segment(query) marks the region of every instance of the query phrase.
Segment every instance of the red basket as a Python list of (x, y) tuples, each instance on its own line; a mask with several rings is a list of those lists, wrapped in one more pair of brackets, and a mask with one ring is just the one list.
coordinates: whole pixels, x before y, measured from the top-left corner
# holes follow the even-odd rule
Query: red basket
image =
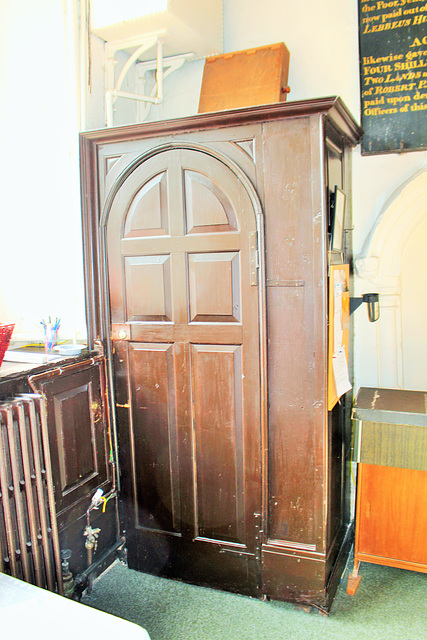
[(1, 366), (4, 356), (9, 344), (15, 325), (16, 324), (0, 324), (0, 366)]

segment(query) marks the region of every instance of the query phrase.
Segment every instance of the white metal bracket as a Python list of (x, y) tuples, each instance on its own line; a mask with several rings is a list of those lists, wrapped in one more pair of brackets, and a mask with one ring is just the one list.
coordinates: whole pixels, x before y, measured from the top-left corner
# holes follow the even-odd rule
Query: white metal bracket
[(155, 99), (161, 94), (163, 99), (163, 81), (172, 73), (182, 67), (186, 61), (196, 56), (192, 53), (177, 55), (163, 58), (161, 72), (159, 75), (159, 66), (157, 61), (153, 61), (141, 62), (137, 64), (138, 73), (137, 80), (142, 88), (143, 93), (145, 89), (146, 79), (146, 74), (152, 71), (156, 70), (156, 81), (149, 94), (145, 96), (145, 106), (140, 101), (139, 121), (144, 121), (148, 114), (151, 104), (159, 104), (159, 101)]
[[(105, 42), (106, 66), (106, 90), (105, 94), (106, 114), (106, 123), (108, 128), (114, 125), (114, 104), (118, 98), (122, 98), (146, 103), (148, 107), (152, 104), (159, 104), (163, 102), (163, 81), (171, 73), (182, 66), (185, 61), (195, 55), (191, 53), (163, 58), (163, 42), (161, 37), (166, 34), (166, 30), (152, 34), (147, 34), (137, 38), (133, 37), (117, 41)], [(133, 65), (148, 51), (156, 46), (156, 59), (145, 62), (139, 62), (138, 66), (144, 76), (147, 71), (156, 69), (156, 81), (149, 95), (128, 92), (121, 89), (126, 76)], [(136, 47), (123, 67), (115, 83), (115, 67), (118, 61), (115, 56), (118, 51), (131, 49)], [(147, 107), (144, 117), (149, 113)]]

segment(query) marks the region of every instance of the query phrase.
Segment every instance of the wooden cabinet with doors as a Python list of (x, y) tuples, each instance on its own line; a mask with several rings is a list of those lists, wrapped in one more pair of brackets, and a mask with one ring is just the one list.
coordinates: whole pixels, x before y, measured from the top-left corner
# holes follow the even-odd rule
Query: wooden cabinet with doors
[[(63, 593), (60, 552), (72, 551), (69, 566), (73, 576), (86, 572), (93, 576), (111, 563), (116, 550), (123, 542), (118, 538), (117, 497), (109, 424), (107, 416), (105, 362), (102, 353), (94, 352), (41, 365), (5, 362), (0, 373), (0, 483), (1, 487), (0, 514), (0, 570), (25, 581)], [(98, 489), (103, 491), (104, 501), (100, 509), (90, 509), (92, 497)], [(86, 547), (88, 525), (98, 534), (90, 550)], [(72, 585), (68, 584), (67, 594)]]
[[(33, 391), (43, 394), (46, 401), (46, 415), (58, 531), (61, 549), (71, 549), (70, 568), (74, 576), (84, 571), (118, 541), (117, 507), (111, 439), (108, 427), (107, 406), (105, 399), (106, 382), (105, 377), (105, 363), (101, 354), (72, 364), (65, 363), (29, 377)], [(100, 509), (88, 511), (95, 490), (102, 490), (107, 500)], [(93, 550), (89, 555), (86, 546), (86, 526), (98, 531)]]
[(339, 98), (255, 107), (85, 133), (81, 135), (82, 180), (87, 298), (91, 340), (98, 336), (104, 341), (108, 360), (110, 390), (119, 450), (121, 493), (130, 567), (144, 571), (249, 595), (302, 602), (328, 609), (339, 581), (345, 546), (350, 537), (347, 492), (345, 487), (348, 423), (342, 403), (327, 411), (328, 241), (328, 198), (336, 185), (350, 196), (350, 148), (358, 142), (361, 131)]

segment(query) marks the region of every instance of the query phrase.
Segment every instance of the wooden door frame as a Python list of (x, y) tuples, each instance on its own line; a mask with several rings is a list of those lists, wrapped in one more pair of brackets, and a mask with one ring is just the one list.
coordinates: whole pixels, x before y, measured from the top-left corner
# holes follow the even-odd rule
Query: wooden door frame
[[(260, 382), (260, 417), (261, 469), (262, 513), (266, 513), (264, 507), (267, 503), (267, 489), (268, 475), (267, 460), (268, 422), (267, 348), (266, 295), (264, 215), (258, 194), (248, 177), (239, 166), (227, 157), (213, 149), (201, 144), (184, 141), (171, 141), (154, 147), (133, 160), (116, 179), (108, 193), (100, 215), (97, 235), (99, 259), (99, 299), (101, 312), (100, 316), (101, 338), (105, 346), (106, 360), (108, 376), (108, 392), (116, 451), (118, 451), (118, 442), (117, 423), (114, 408), (114, 399), (115, 387), (113, 369), (110, 314), (107, 244), (107, 227), (111, 208), (119, 190), (131, 174), (146, 161), (165, 152), (176, 150), (188, 150), (206, 154), (224, 164), (239, 180), (249, 197), (254, 213), (257, 233), (258, 307)], [(118, 457), (116, 454), (116, 464), (120, 473)], [(261, 529), (266, 530), (265, 526)]]

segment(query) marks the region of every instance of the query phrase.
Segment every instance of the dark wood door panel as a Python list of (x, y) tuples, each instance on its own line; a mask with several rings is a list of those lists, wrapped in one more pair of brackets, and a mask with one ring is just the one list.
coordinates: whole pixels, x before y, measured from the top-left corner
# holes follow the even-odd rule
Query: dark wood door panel
[(164, 321), (168, 322), (172, 321), (171, 274), (171, 259), (169, 255), (126, 257), (124, 263), (126, 286), (126, 310), (125, 319), (129, 322), (139, 321), (143, 322)]
[[(128, 407), (128, 419), (119, 419), (119, 429), (129, 428), (129, 437), (124, 438), (127, 454), (121, 465), (125, 476), (130, 474), (131, 482), (124, 481), (130, 553), (140, 568), (152, 567), (153, 572), (181, 577), (190, 570), (182, 565), (178, 549), (192, 548), (198, 559), (193, 569), (194, 580), (200, 584), (207, 561), (217, 563), (223, 578), (226, 566), (240, 567), (240, 586), (248, 579), (248, 562), (251, 566), (251, 593), (258, 588), (259, 581), (255, 567), (257, 514), (261, 512), (258, 287), (253, 285), (250, 243), (257, 226), (250, 196), (231, 170), (208, 154), (185, 149), (164, 152), (137, 167), (120, 189), (112, 205), (107, 232), (113, 340), (116, 348), (115, 371), (122, 407)], [(147, 235), (149, 215), (143, 207), (153, 207), (153, 225), (168, 230), (168, 234)], [(150, 558), (144, 551), (151, 547)]]
[(80, 501), (87, 501), (80, 508), (82, 516), (89, 505), (90, 494), (100, 487), (107, 491), (112, 480), (109, 467), (110, 448), (108, 432), (108, 422), (101, 380), (101, 369), (104, 365), (101, 358), (97, 363), (93, 361), (82, 363), (81, 368), (73, 367), (54, 370), (44, 377), (38, 375), (34, 385), (45, 395), (47, 403), (47, 416), (56, 506), (60, 527), (67, 526), (69, 517), (74, 518), (76, 506)]
[(175, 350), (172, 344), (156, 344), (130, 343), (129, 348), (132, 416), (131, 425), (134, 448), (132, 473), (135, 490), (135, 527), (142, 527), (169, 532), (180, 532), (180, 512), (178, 450), (178, 436), (176, 428), (175, 407)]
[(185, 524), (192, 538), (236, 543), (246, 546), (245, 493), (246, 480), (245, 449), (243, 416), (242, 363), (241, 346), (191, 345), (190, 357), (193, 386), (189, 400), (191, 420), (191, 447), (186, 447), (188, 432), (184, 424), (181, 429), (176, 414), (176, 391), (179, 386), (177, 371), (180, 358), (176, 353), (186, 348), (182, 345), (130, 343), (129, 348), (132, 417), (131, 424), (134, 464), (132, 475), (135, 488), (135, 527), (177, 533), (181, 533), (180, 492), (180, 464), (189, 470), (186, 475), (189, 495), (194, 496), (193, 509), (188, 509)]
[[(315, 166), (321, 160), (318, 151), (310, 142), (311, 119), (302, 118), (298, 120), (267, 124), (264, 133), (265, 162), (264, 167), (267, 250), (266, 256), (268, 325), (269, 432), (268, 436), (269, 466), (268, 541), (280, 541), (285, 546), (323, 550), (325, 545), (322, 521), (326, 487), (323, 482), (326, 458), (322, 442), (325, 426), (324, 399), (325, 388), (323, 372), (325, 368), (324, 334), (326, 318), (324, 280), (326, 270), (324, 224), (321, 217), (314, 219), (313, 212), (322, 210), (323, 187), (316, 184), (318, 173)], [(282, 209), (283, 215), (275, 214)]]
[(223, 252), (219, 253), (188, 254), (189, 289), (189, 322), (241, 322), (240, 256), (238, 252)]
[(212, 346), (191, 345), (191, 354), (193, 389), (192, 407), (194, 440), (195, 491), (197, 506), (197, 537), (228, 541), (245, 544), (245, 484), (242, 367), (241, 346)]
[(53, 397), (53, 404), (56, 430), (60, 476), (60, 490), (64, 498), (69, 493), (78, 490), (79, 486), (89, 481), (99, 473), (94, 425), (91, 414), (91, 409), (94, 402), (92, 381), (76, 386), (65, 385), (66, 389), (61, 392), (57, 392)]
[(238, 227), (236, 217), (231, 203), (221, 187), (211, 180), (209, 176), (198, 171), (184, 170), (185, 197), (186, 233), (206, 233), (230, 231), (236, 231)]
[(168, 235), (169, 231), (169, 222), (166, 215), (167, 211), (167, 176), (166, 172), (160, 172), (144, 184), (137, 192), (134, 196), (130, 204), (123, 233), (124, 238)]

